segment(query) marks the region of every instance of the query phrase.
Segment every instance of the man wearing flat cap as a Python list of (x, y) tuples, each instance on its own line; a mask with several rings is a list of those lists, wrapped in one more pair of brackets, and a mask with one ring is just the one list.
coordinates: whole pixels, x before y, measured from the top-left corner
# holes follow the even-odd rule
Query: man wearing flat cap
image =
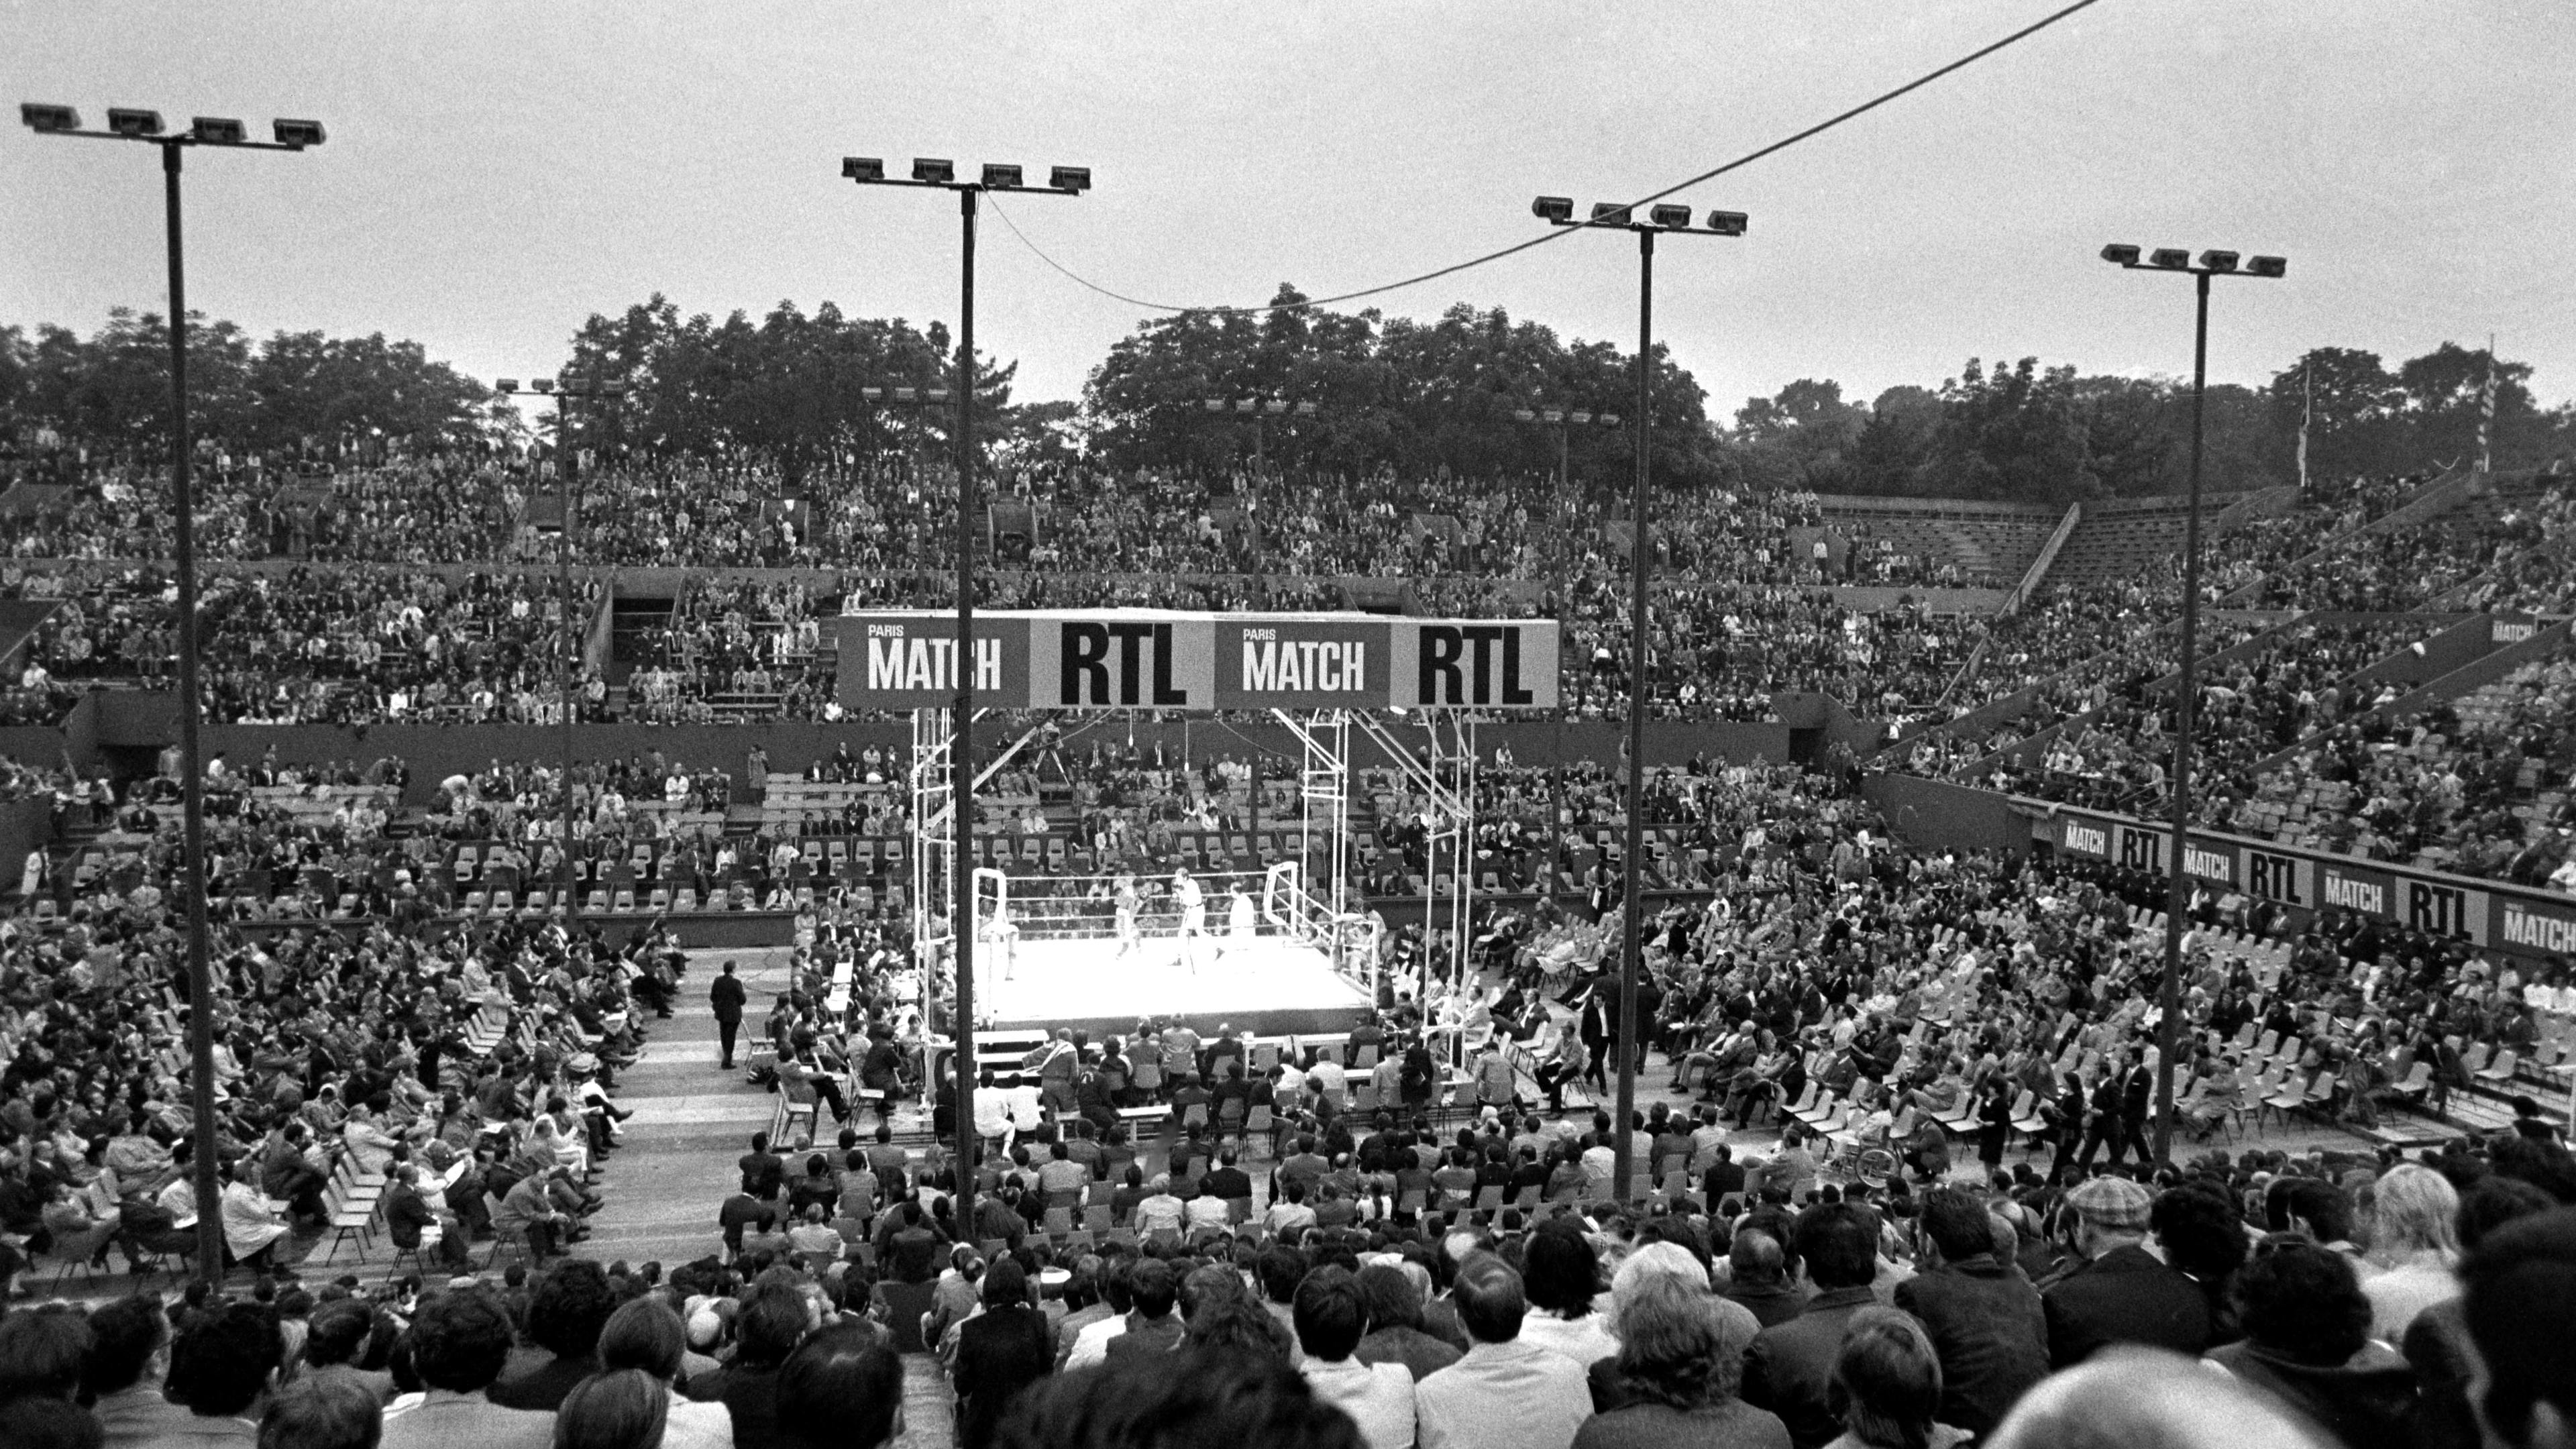
[(2211, 1330), (2207, 1301), (2197, 1283), (2144, 1250), (2153, 1194), (2138, 1182), (2117, 1173), (2085, 1181), (2068, 1195), (2074, 1251), (2082, 1261), (2060, 1273), (2042, 1289), (2052, 1370), (2078, 1364), (2108, 1343), (2142, 1343), (2197, 1357), (2207, 1345)]

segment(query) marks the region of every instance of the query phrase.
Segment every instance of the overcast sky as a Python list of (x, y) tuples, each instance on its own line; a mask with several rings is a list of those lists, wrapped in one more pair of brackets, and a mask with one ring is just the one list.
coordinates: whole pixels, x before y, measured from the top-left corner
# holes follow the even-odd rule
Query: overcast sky
[[(154, 106), (171, 115), (318, 116), (331, 141), (306, 156), (196, 153), (188, 165), (191, 302), (254, 330), (386, 331), (481, 378), (551, 370), (581, 317), (664, 291), (687, 313), (833, 300), (851, 313), (954, 321), (958, 241), (953, 199), (840, 182), (842, 154), (1091, 165), (1093, 194), (1004, 203), (1037, 244), (1109, 288), (1172, 304), (1260, 303), (1285, 279), (1318, 296), (1388, 281), (1531, 235), (1534, 193), (1623, 200), (1711, 167), (2036, 20), (2061, 0), (1812, 0), (1736, 3), (840, 4), (188, 2), (0, 0), (0, 100)], [(1937, 384), (1971, 355), (2069, 361), (2088, 371), (2188, 374), (2190, 287), (2095, 261), (2105, 241), (2286, 253), (2288, 281), (2223, 283), (2213, 312), (2212, 375), (2257, 383), (2311, 344), (2363, 346), (2395, 362), (2450, 338), (2532, 362), (2543, 400), (2576, 398), (2576, 292), (2567, 277), (2576, 210), (2576, 23), (2562, 0), (2105, 0), (2060, 26), (1844, 128), (1687, 194), (1752, 216), (1745, 239), (1669, 239), (1658, 251), (1656, 325), (1723, 414), (1800, 376), (1834, 377), (1860, 399), (1898, 382)], [(0, 138), (0, 321), (96, 327), (111, 306), (163, 304), (158, 176), (149, 151), (10, 131)], [(1145, 313), (1074, 287), (988, 219), (979, 261), (979, 343), (1022, 364), (1020, 398), (1075, 397), (1090, 366)], [(1461, 300), (1633, 346), (1637, 263), (1626, 239), (1589, 234), (1373, 301), (1391, 314), (1429, 316)]]

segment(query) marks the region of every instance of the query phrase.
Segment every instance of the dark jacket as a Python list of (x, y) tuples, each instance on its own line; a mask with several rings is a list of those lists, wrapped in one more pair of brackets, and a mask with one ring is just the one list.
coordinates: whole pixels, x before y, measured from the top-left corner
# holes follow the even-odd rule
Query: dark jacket
[(1866, 1285), (1820, 1291), (1797, 1317), (1759, 1332), (1745, 1353), (1741, 1396), (1746, 1402), (1777, 1415), (1788, 1428), (1795, 1449), (1819, 1449), (1840, 1435), (1843, 1428), (1829, 1406), (1829, 1388), (1848, 1322), (1856, 1312), (1877, 1302), (1872, 1287)]
[(1752, 1312), (1763, 1328), (1769, 1328), (1796, 1318), (1805, 1310), (1808, 1295), (1796, 1284), (1784, 1282), (1761, 1284), (1729, 1282), (1722, 1295)]
[(719, 975), (710, 989), (710, 1001), (714, 1016), (720, 1023), (741, 1021), (747, 997), (747, 991), (740, 979), (731, 975)]
[(2048, 1326), (2040, 1295), (2017, 1267), (1998, 1264), (1991, 1254), (1982, 1254), (1922, 1273), (1897, 1285), (1894, 1305), (1922, 1321), (1934, 1345), (1942, 1369), (1943, 1395), (1937, 1421), (1984, 1435), (1993, 1430), (2020, 1395), (2050, 1371)]
[(1045, 1316), (1024, 1304), (987, 1311), (960, 1324), (951, 1381), (958, 1398), (956, 1441), (958, 1449), (984, 1449), (991, 1441), (1003, 1411), (1027, 1387), (1054, 1369), (1054, 1346)]
[(1464, 1354), (1455, 1345), (1405, 1324), (1373, 1329), (1362, 1339), (1352, 1356), (1358, 1361), (1369, 1364), (1394, 1363), (1403, 1365), (1417, 1383), (1430, 1374), (1457, 1362)]
[(492, 1383), (484, 1394), (491, 1403), (512, 1409), (555, 1412), (573, 1387), (599, 1369), (598, 1361), (592, 1356), (571, 1357), (556, 1356), (529, 1372)]
[(2145, 1343), (2196, 1357), (2206, 1348), (2211, 1332), (2207, 1301), (2199, 1286), (2185, 1274), (2162, 1263), (2135, 1245), (2124, 1245), (2066, 1272), (2042, 1292), (2052, 1369), (2080, 1363), (2106, 1343)]
[(2309, 1365), (2265, 1351), (2248, 1339), (2209, 1350), (2208, 1358), (2317, 1426), (2331, 1441), (2351, 1449), (2409, 1449), (2418, 1442), (2412, 1430), (2417, 1398), (2414, 1371), (2399, 1353), (2378, 1341), (2367, 1342), (2354, 1357), (2334, 1365)]
[(1127, 1331), (1109, 1340), (1106, 1355), (1112, 1361), (1130, 1357), (1168, 1354), (1176, 1348), (1183, 1337), (1184, 1325), (1178, 1313), (1174, 1311), (1157, 1320), (1139, 1320), (1131, 1313)]

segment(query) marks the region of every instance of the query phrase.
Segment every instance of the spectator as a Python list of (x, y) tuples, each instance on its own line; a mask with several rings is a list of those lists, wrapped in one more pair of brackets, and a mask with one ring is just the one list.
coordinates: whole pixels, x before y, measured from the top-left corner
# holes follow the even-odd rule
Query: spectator
[(2428, 1166), (2402, 1162), (2380, 1177), (2373, 1188), (2369, 1262), (2379, 1270), (2362, 1279), (2362, 1289), (2372, 1305), (2371, 1337), (2397, 1344), (2424, 1309), (2457, 1296), (2459, 1196), (2448, 1180)]
[(544, 1274), (531, 1294), (526, 1325), (528, 1339), (553, 1355), (546, 1363), (490, 1386), (488, 1400), (503, 1407), (526, 1410), (555, 1410), (572, 1387), (599, 1370), (597, 1348), (601, 1333), (616, 1306), (606, 1277), (598, 1264), (570, 1258)]
[(1875, 1225), (1866, 1210), (1848, 1202), (1816, 1204), (1799, 1213), (1793, 1232), (1806, 1279), (1818, 1290), (1800, 1315), (1758, 1333), (1744, 1355), (1744, 1400), (1781, 1418), (1796, 1449), (1820, 1449), (1841, 1431), (1829, 1400), (1837, 1353), (1853, 1315), (1876, 1301), (1871, 1285), (1876, 1277)]
[(993, 1263), (982, 1279), (982, 1312), (964, 1321), (957, 1330), (957, 1348), (949, 1375), (958, 1398), (957, 1437), (958, 1449), (988, 1449), (1003, 1413), (1028, 1386), (1052, 1372), (1054, 1364), (1053, 1343), (1046, 1316), (1036, 1306), (1026, 1274), (1018, 1262), (1006, 1258)]
[(2372, 1303), (2362, 1290), (2350, 1258), (2315, 1245), (2293, 1240), (2257, 1254), (2238, 1277), (2239, 1312), (2246, 1339), (2210, 1350), (2210, 1359), (2318, 1427), (2321, 1433), (2349, 1449), (2407, 1449), (2417, 1393), (2412, 1373), (2399, 1353), (2369, 1337)]
[(2066, 1198), (2073, 1226), (2071, 1246), (2078, 1261), (2040, 1291), (2048, 1325), (2050, 1365), (2063, 1367), (2082, 1362), (2105, 1344), (2136, 1342), (2198, 1355), (2210, 1340), (2210, 1314), (2204, 1294), (2185, 1275), (2148, 1254), (2143, 1247), (2152, 1201), (2148, 1190), (2129, 1178), (2115, 1174), (2084, 1182)]
[(423, 1302), (406, 1335), (412, 1369), (426, 1390), (419, 1403), (387, 1410), (383, 1439), (384, 1449), (453, 1449), (463, 1444), (552, 1449), (555, 1417), (549, 1412), (512, 1409), (492, 1402), (486, 1393), (507, 1364), (513, 1337), (510, 1318), (496, 1297), (480, 1289), (446, 1291)]
[(1342, 1408), (1356, 1422), (1369, 1449), (1410, 1449), (1416, 1438), (1414, 1379), (1400, 1361), (1362, 1362), (1353, 1356), (1370, 1326), (1366, 1296), (1356, 1276), (1340, 1266), (1326, 1265), (1308, 1273), (1295, 1290), (1293, 1306), (1295, 1332), (1303, 1357), (1300, 1370), (1319, 1399)]
[(885, 1449), (903, 1429), (904, 1373), (901, 1362), (880, 1336), (853, 1325), (839, 1325), (812, 1334), (786, 1359), (777, 1376), (775, 1440), (736, 1439), (745, 1446), (771, 1442), (781, 1449)]
[(735, 1443), (749, 1446), (774, 1442), (778, 1431), (778, 1380), (783, 1366), (813, 1325), (813, 1312), (804, 1293), (790, 1283), (762, 1283), (744, 1296), (736, 1324), (737, 1344), (735, 1356), (718, 1373), (690, 1383), (686, 1389), (692, 1400), (721, 1403), (729, 1413)]
[(325, 1367), (287, 1381), (269, 1400), (261, 1419), (256, 1440), (259, 1449), (376, 1449), (383, 1435), (382, 1399), (374, 1386), (346, 1367)]
[[(156, 1299), (135, 1295), (113, 1300), (89, 1314), (92, 1345), (80, 1373), (80, 1386), (110, 1443), (125, 1444), (145, 1443), (159, 1435), (187, 1433), (192, 1417), (185, 1407), (171, 1402), (160, 1388), (166, 1367), (167, 1317)], [(41, 1311), (15, 1313), (0, 1322), (0, 1364), (16, 1356), (10, 1345), (13, 1329), (54, 1315)]]
[(597, 1356), (602, 1371), (639, 1370), (660, 1381), (670, 1402), (664, 1420), (663, 1449), (730, 1449), (733, 1439), (730, 1412), (720, 1403), (702, 1403), (682, 1397), (677, 1386), (687, 1354), (684, 1325), (674, 1309), (654, 1295), (628, 1300), (610, 1316), (598, 1339)]
[(2157, 1349), (2117, 1344), (2081, 1365), (2055, 1372), (2023, 1397), (1983, 1449), (2330, 1449), (2269, 1397), (2190, 1358)]
[(1578, 1230), (1560, 1220), (1551, 1221), (1529, 1237), (1524, 1248), (1523, 1271), (1529, 1309), (1520, 1327), (1520, 1341), (1557, 1351), (1583, 1367), (1618, 1353), (1619, 1342), (1593, 1310), (1593, 1301), (1603, 1288), (1594, 1250)]
[(1990, 1433), (2018, 1398), (2049, 1371), (2048, 1325), (2039, 1294), (2011, 1261), (1997, 1262), (1987, 1207), (1959, 1188), (1939, 1188), (1924, 1196), (1918, 1218), (1920, 1252), (1917, 1275), (1895, 1285), (1894, 1304), (1921, 1321), (1937, 1354), (1943, 1388), (1938, 1418), (1975, 1436)]
[(1625, 1449), (1690, 1444), (1716, 1449), (1783, 1449), (1792, 1442), (1787, 1428), (1775, 1414), (1753, 1407), (1737, 1396), (1745, 1336), (1724, 1310), (1736, 1306), (1679, 1277), (1657, 1273), (1627, 1279), (1617, 1313), (1620, 1348), (1614, 1366), (1622, 1406), (1605, 1410), (1584, 1424), (1573, 1440), (1578, 1449)]
[(1022, 1397), (998, 1429), (995, 1449), (1128, 1449), (1137, 1444), (1221, 1445), (1231, 1449), (1365, 1449), (1366, 1442), (1350, 1416), (1314, 1394), (1300, 1375), (1274, 1356), (1193, 1351), (1174, 1357), (1129, 1358), (1099, 1372), (1054, 1377)]
[(1845, 1433), (1832, 1441), (1831, 1449), (1949, 1449), (1973, 1437), (1965, 1430), (1935, 1421), (1943, 1395), (1942, 1366), (1928, 1337), (1917, 1320), (1898, 1310), (1871, 1307), (1854, 1314), (1837, 1355), (1832, 1382), (1832, 1402)]
[(2576, 1371), (2566, 1347), (2576, 1340), (2576, 1208), (2562, 1207), (2506, 1223), (2483, 1238), (2463, 1263), (2464, 1321), (2486, 1371), (2474, 1404), (2480, 1421), (2505, 1449), (2554, 1449), (2576, 1440)]
[(604, 1371), (581, 1379), (569, 1389), (556, 1413), (556, 1449), (656, 1449), (663, 1444), (670, 1403), (667, 1387), (640, 1369)]
[(1396, 1364), (1404, 1366), (1415, 1383), (1459, 1361), (1464, 1350), (1424, 1330), (1424, 1309), (1427, 1274), (1420, 1284), (1403, 1268), (1384, 1263), (1371, 1263), (1361, 1269), (1355, 1280), (1365, 1300), (1368, 1329), (1352, 1356), (1367, 1365)]
[(1458, 1362), (1419, 1381), (1415, 1386), (1418, 1440), (1423, 1449), (1568, 1449), (1590, 1411), (1584, 1369), (1560, 1353), (1518, 1340), (1527, 1308), (1520, 1274), (1491, 1254), (1475, 1253), (1459, 1265), (1452, 1296), (1472, 1344)]
[(226, 1442), (254, 1443), (258, 1436), (257, 1419), (281, 1365), (283, 1349), (275, 1319), (249, 1304), (232, 1304), (202, 1315), (180, 1330), (173, 1344), (167, 1388), (172, 1397), (186, 1405), (195, 1420), (183, 1429), (173, 1424), (157, 1431), (164, 1439), (184, 1436), (191, 1443)]
[[(2480, 1359), (2465, 1320), (2464, 1302), (2457, 1296), (2433, 1304), (2418, 1316), (2403, 1338), (2401, 1348), (2416, 1374), (2420, 1391), (2417, 1433), (2423, 1449), (2479, 1449), (2486, 1442), (2471, 1402), (2471, 1384), (2481, 1371)], [(2478, 1181), (2463, 1196), (2457, 1231), (2463, 1254), (2474, 1252), (2490, 1233), (2519, 1218), (2551, 1211), (2558, 1203), (2546, 1193), (2526, 1182), (2491, 1176)]]

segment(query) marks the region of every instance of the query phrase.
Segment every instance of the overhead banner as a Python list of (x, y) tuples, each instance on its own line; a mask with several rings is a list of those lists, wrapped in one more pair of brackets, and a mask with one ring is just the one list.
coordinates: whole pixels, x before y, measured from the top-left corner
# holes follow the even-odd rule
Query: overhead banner
[[(1451, 620), (1351, 614), (1221, 614), (1135, 609), (997, 612), (976, 614), (973, 685), (980, 705), (1010, 709), (1124, 709), (1221, 710), (1352, 707), (1551, 709), (1558, 704), (1559, 625), (1553, 620)], [(839, 641), (838, 698), (850, 709), (904, 709), (946, 706), (957, 690), (954, 614), (888, 611), (844, 615), (833, 622)]]

